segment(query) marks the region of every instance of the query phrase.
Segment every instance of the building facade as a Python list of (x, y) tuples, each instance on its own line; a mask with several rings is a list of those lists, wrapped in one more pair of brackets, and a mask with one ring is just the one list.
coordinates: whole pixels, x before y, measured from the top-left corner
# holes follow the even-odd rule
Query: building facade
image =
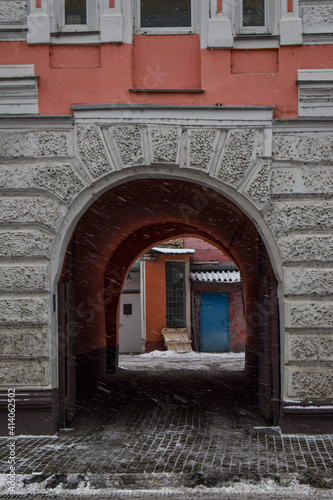
[(333, 239), (332, 235), (333, 93), (333, 0), (196, 0), (163, 2), (171, 8), (160, 9), (161, 3), (135, 0), (0, 0), (0, 185), (0, 278), (1, 432), (7, 436), (7, 389), (16, 388), (17, 433), (52, 434), (75, 414), (75, 387), (87, 375), (96, 379), (117, 369), (119, 300), (128, 271), (139, 256), (157, 243), (181, 236), (199, 236), (217, 245), (236, 263), (244, 279), (246, 330), (246, 371), (258, 385), (260, 411), (271, 423), (281, 426), (284, 432), (333, 432)]

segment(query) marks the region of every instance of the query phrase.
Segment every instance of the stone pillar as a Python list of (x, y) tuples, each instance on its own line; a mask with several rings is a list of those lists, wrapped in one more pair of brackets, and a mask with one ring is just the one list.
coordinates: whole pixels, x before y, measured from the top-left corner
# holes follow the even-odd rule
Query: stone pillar
[(284, 344), (284, 382), (281, 427), (284, 432), (332, 432), (333, 366), (333, 321), (332, 310), (333, 276), (332, 255), (333, 249), (332, 224), (332, 175), (330, 161), (333, 150), (331, 126), (314, 119), (288, 128), (287, 121), (274, 128), (273, 141), (273, 163), (271, 188), (274, 201), (266, 212), (265, 217), (277, 239), (284, 267), (284, 293), (285, 297), (284, 330), (280, 333)]
[(0, 402), (0, 432), (8, 436), (6, 397), (8, 388), (16, 389), (16, 434), (51, 434), (57, 430), (57, 337), (56, 332), (57, 316), (56, 291), (51, 283), (51, 248), (68, 205), (82, 187), (82, 182), (68, 159), (71, 153), (70, 138), (73, 123), (65, 117), (50, 121), (41, 117), (27, 118), (21, 115), (16, 118), (0, 120), (2, 158), (0, 182), (2, 194), (0, 198), (0, 357), (0, 390), (3, 395)]

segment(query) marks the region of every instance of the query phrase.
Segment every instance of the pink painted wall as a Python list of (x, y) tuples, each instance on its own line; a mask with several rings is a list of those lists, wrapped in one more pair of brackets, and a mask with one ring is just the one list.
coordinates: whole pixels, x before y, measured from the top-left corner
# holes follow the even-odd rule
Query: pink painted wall
[[(333, 55), (333, 45), (289, 46), (272, 49), (235, 50), (231, 49), (200, 50), (198, 35), (135, 35), (133, 44), (74, 45), (70, 46), (29, 45), (25, 42), (0, 42), (0, 64), (34, 64), (38, 78), (39, 114), (48, 115), (70, 114), (72, 104), (138, 103), (186, 105), (263, 105), (276, 106), (275, 117), (279, 118), (298, 117), (297, 70), (326, 68)], [(204, 89), (204, 93), (145, 93), (129, 91), (142, 86), (146, 88), (169, 89)]]
[(194, 263), (197, 262), (230, 262), (230, 259), (221, 251), (217, 248), (211, 244), (201, 239), (197, 238), (188, 237), (184, 239), (184, 248), (191, 249), (195, 249), (195, 254), (191, 256), (190, 261)]

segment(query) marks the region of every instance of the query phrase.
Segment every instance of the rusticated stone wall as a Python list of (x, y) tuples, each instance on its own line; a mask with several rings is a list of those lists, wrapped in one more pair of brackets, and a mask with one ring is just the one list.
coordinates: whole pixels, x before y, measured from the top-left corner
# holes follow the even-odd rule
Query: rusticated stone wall
[(318, 2), (317, 0), (313, 0), (312, 2), (307, 2), (302, 5), (302, 16), (304, 31), (305, 33), (315, 29), (317, 32), (324, 31), (329, 31), (330, 26), (333, 24), (333, 5), (331, 0), (323, 1)]
[(56, 118), (49, 127), (33, 120), (19, 124), (6, 121), (1, 125), (0, 144), (1, 157), (0, 192), (0, 325), (1, 386), (15, 385), (17, 389), (26, 387), (37, 389), (51, 388), (56, 382), (52, 379), (51, 342), (51, 329), (53, 309), (53, 301), (50, 282), (50, 257), (53, 243), (62, 221), (68, 210), (68, 205), (83, 188), (84, 182), (70, 160), (73, 140), (72, 123), (68, 124), (64, 119), (59, 129)]
[(280, 125), (273, 135), (273, 158), (271, 191), (272, 195), (272, 202), (265, 214), (265, 218), (276, 237), (284, 268), (285, 320), (285, 345), (286, 381), (284, 398), (297, 400), (328, 399), (333, 396), (332, 386), (333, 368), (333, 317), (332, 312), (333, 280), (333, 235), (332, 231), (333, 217), (333, 145), (330, 124), (317, 123), (310, 126), (297, 124), (294, 131), (288, 124), (285, 129)]
[(114, 177), (122, 171), (146, 174), (161, 169), (165, 176), (176, 170), (197, 183), (204, 178), (241, 205), (251, 206), (251, 216), (260, 226), (267, 242), (279, 254), (276, 261), (282, 263), (284, 299), (281, 303), (281, 334), (285, 400), (328, 399), (332, 397), (333, 357), (333, 317), (332, 312), (333, 278), (332, 194), (333, 188), (333, 123), (273, 123), (267, 119), (244, 122), (216, 120), (198, 125), (198, 120), (166, 119), (161, 123), (149, 118), (131, 118), (130, 113), (123, 119), (88, 117), (72, 120), (65, 118), (26, 118), (23, 123), (8, 119), (1, 124), (0, 209), (0, 385), (4, 388), (11, 384), (32, 390), (55, 387), (58, 381), (52, 377), (52, 366), (57, 362), (51, 349), (56, 321), (52, 296), (56, 289), (50, 278), (62, 262), (54, 262), (54, 249), (64, 237), (63, 226), (69, 215), (79, 209), (83, 192), (86, 200), (98, 196), (97, 183), (103, 179), (111, 189)]
[(6, 25), (15, 24), (21, 24), (26, 23), (27, 19), (28, 11), (28, 0), (0, 0), (0, 24), (8, 24)]

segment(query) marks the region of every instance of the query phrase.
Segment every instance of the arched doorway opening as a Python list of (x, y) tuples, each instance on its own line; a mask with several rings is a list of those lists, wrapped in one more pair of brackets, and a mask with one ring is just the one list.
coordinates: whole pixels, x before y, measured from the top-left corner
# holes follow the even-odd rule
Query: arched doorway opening
[(77, 225), (68, 248), (62, 275), (59, 284), (59, 353), (60, 425), (71, 419), (75, 412), (75, 388), (98, 379), (116, 370), (118, 362), (118, 343), (119, 303), (121, 291), (128, 272), (138, 256), (157, 243), (184, 235), (192, 235), (206, 239), (221, 248), (236, 264), (241, 271), (244, 281), (246, 324), (246, 372), (258, 386), (260, 412), (270, 422), (277, 424), (279, 417), (280, 383), (280, 360), (277, 287), (277, 283), (267, 251), (255, 225), (234, 203), (215, 191), (197, 183), (174, 179), (145, 178), (130, 181), (119, 185), (101, 195), (82, 216)]
[[(212, 353), (226, 352), (241, 353), (245, 348), (245, 304), (242, 277), (235, 263), (216, 246), (204, 239), (181, 234), (178, 238), (158, 243), (147, 252), (139, 257), (130, 270), (122, 290), (119, 311), (119, 353), (130, 355), (166, 349)], [(170, 336), (168, 345), (160, 332)], [(185, 344), (180, 341), (183, 337)]]

